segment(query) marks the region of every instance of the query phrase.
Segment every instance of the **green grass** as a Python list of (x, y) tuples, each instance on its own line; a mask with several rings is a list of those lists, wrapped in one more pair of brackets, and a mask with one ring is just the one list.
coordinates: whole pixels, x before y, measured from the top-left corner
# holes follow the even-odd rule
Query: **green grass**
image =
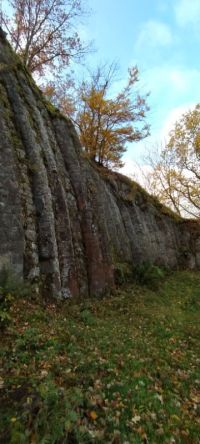
[(128, 286), (111, 297), (100, 301), (90, 300), (77, 304), (70, 302), (58, 307), (52, 304), (44, 305), (24, 299), (19, 299), (11, 308), (9, 314), (12, 321), (1, 336), (0, 409), (0, 443), (22, 444), (107, 443), (119, 444), (134, 443), (170, 444), (175, 443), (196, 444), (200, 442), (200, 273), (179, 272), (167, 277), (159, 290), (153, 291), (135, 284)]

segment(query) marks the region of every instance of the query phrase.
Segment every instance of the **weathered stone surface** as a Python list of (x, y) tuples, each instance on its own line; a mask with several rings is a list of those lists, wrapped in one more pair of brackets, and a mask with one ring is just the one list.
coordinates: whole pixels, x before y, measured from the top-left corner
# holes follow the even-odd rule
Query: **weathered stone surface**
[(147, 260), (173, 268), (180, 267), (200, 268), (200, 228), (198, 223), (176, 219), (135, 184), (123, 176), (99, 169), (84, 157), (76, 132), (71, 122), (47, 104), (28, 73), (20, 64), (18, 58), (14, 55), (5, 39), (4, 35), (0, 33), (0, 203), (0, 266), (10, 263), (16, 272), (40, 283), (45, 294), (54, 297), (83, 297), (87, 295), (100, 295), (114, 286), (114, 270), (117, 263), (126, 263), (134, 265)]

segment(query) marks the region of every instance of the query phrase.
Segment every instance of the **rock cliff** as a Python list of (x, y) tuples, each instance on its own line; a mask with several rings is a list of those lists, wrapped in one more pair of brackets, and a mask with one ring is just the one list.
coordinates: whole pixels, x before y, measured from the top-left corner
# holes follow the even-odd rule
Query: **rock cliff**
[(10, 264), (16, 272), (29, 279), (40, 283), (45, 294), (56, 298), (73, 296), (100, 295), (114, 286), (115, 268), (124, 263), (134, 265), (147, 260), (173, 268), (179, 267), (200, 268), (200, 228), (198, 223), (179, 219), (169, 212), (137, 185), (122, 175), (98, 168), (85, 158), (72, 123), (46, 102), (30, 76), (13, 52), (1, 31), (0, 36), (0, 267)]

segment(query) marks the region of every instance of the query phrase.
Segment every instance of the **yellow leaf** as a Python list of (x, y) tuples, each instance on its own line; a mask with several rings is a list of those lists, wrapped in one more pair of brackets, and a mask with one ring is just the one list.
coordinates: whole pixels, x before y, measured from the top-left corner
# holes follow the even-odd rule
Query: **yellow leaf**
[(11, 420), (12, 423), (14, 423), (18, 420), (17, 419), (16, 417), (12, 417)]
[(93, 420), (96, 420), (97, 418), (97, 413), (95, 411), (91, 411), (89, 415), (91, 416), (89, 417)]
[(171, 419), (175, 420), (176, 421), (180, 421), (180, 419), (177, 415), (173, 414), (172, 416), (171, 414)]

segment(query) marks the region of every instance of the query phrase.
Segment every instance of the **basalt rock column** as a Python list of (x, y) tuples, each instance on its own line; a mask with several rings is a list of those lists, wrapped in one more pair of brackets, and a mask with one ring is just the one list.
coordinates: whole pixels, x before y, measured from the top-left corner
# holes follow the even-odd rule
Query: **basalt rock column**
[(131, 267), (146, 260), (172, 268), (183, 267), (200, 269), (200, 228), (197, 222), (183, 220), (176, 217), (143, 190), (138, 185), (122, 175), (100, 168), (85, 157), (75, 130), (70, 120), (62, 116), (60, 112), (47, 102), (28, 73), (10, 47), (3, 33), (0, 32), (0, 212), (0, 267), (9, 265), (20, 275), (39, 284), (45, 296), (57, 298), (75, 297), (80, 298), (90, 295), (102, 295), (114, 287), (115, 268), (124, 263)]

